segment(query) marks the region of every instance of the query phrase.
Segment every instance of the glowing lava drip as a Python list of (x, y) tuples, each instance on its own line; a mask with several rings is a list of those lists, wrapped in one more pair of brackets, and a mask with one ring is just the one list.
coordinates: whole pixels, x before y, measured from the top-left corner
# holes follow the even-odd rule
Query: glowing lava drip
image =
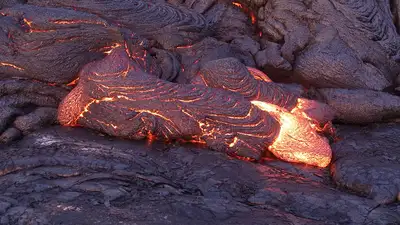
[(300, 162), (321, 167), (325, 167), (330, 163), (332, 155), (331, 149), (327, 139), (319, 135), (314, 124), (306, 116), (302, 117), (287, 111), (284, 109), (278, 106), (264, 102), (258, 101), (251, 101), (251, 103), (257, 106), (261, 109), (271, 114), (279, 121), (281, 128), (278, 136), (273, 143), (268, 148), (274, 155), (283, 160), (291, 162)]

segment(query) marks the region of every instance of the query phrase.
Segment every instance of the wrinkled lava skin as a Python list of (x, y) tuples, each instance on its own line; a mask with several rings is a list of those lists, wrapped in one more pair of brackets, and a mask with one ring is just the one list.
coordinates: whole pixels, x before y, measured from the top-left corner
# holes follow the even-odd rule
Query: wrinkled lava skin
[(195, 85), (184, 85), (168, 82), (157, 78), (142, 71), (134, 61), (130, 60), (123, 49), (116, 49), (108, 56), (102, 60), (88, 64), (80, 73), (80, 82), (63, 101), (59, 108), (59, 120), (62, 125), (80, 125), (101, 131), (111, 135), (133, 139), (155, 138), (162, 140), (180, 139), (197, 140), (205, 143), (213, 149), (259, 160), (265, 148), (274, 141), (279, 132), (279, 123), (270, 115), (262, 111), (238, 94), (232, 93), (224, 90)]
[[(132, 139), (148, 139), (168, 140), (181, 139), (204, 143), (212, 149), (232, 154), (249, 159), (260, 159), (266, 149), (270, 146), (282, 146), (270, 149), (277, 157), (290, 162), (300, 162), (325, 167), (330, 163), (331, 153), (328, 142), (323, 148), (313, 145), (313, 138), (319, 141), (322, 137), (314, 136), (310, 139), (305, 138), (306, 144), (312, 147), (312, 155), (306, 153), (311, 149), (302, 150), (296, 147), (296, 140), (292, 138), (291, 149), (284, 147), (285, 142), (275, 143), (287, 134), (288, 129), (282, 130), (282, 120), (277, 116), (264, 111), (238, 93), (221, 89), (189, 84), (185, 85), (167, 82), (142, 71), (138, 63), (129, 57), (124, 49), (116, 48), (105, 59), (87, 64), (79, 74), (80, 80), (78, 84), (60, 104), (58, 118), (62, 125), (73, 126), (79, 125), (101, 131), (110, 135)], [(304, 151), (303, 154), (292, 154)], [(297, 134), (303, 136), (301, 132)]]
[(238, 60), (234, 58), (223, 58), (225, 59), (214, 60), (207, 63), (200, 70), (197, 78), (194, 82), (198, 80), (202, 81), (204, 85), (211, 87), (223, 89), (239, 93), (249, 100), (258, 100), (267, 102), (290, 110), (294, 108), (297, 102), (298, 96), (288, 91), (286, 91), (275, 83), (271, 82), (265, 82), (259, 77), (252, 76), (247, 67), (246, 67)]

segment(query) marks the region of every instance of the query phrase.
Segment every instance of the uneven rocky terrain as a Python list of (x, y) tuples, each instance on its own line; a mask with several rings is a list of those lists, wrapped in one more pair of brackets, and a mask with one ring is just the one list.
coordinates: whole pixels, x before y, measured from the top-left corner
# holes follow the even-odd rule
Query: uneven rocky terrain
[[(400, 107), (400, 22), (400, 1), (366, 0), (148, 0), (0, 0), (0, 224), (89, 224), (194, 224), (289, 224), (362, 224), (379, 225), (400, 224)], [(318, 103), (318, 107), (302, 113), (323, 124), (333, 119), (337, 134), (331, 136), (332, 160), (328, 167), (322, 168), (280, 161), (270, 152), (264, 151), (266, 143), (274, 141), (282, 125), (268, 114), (257, 109), (250, 113), (251, 101), (259, 99), (292, 111), (299, 99)], [(223, 128), (218, 140), (211, 135), (202, 139), (213, 151), (200, 145), (171, 141), (182, 136), (192, 136), (212, 133), (214, 127)], [(101, 97), (105, 101), (92, 114), (84, 98), (65, 98), (75, 93), (85, 93), (77, 96)], [(129, 101), (110, 102), (124, 89), (135, 89), (138, 93), (126, 91)], [(60, 121), (60, 112), (77, 114), (73, 121)], [(215, 119), (206, 133), (198, 119)], [(143, 78), (124, 79), (129, 74), (139, 74)], [(171, 97), (182, 100), (182, 104), (171, 103)], [(169, 142), (152, 140), (164, 135)], [(182, 110), (183, 106), (191, 110), (192, 114)], [(59, 124), (85, 127), (62, 127)], [(238, 143), (232, 152), (225, 151)], [(119, 53), (126, 55), (115, 61)], [(118, 122), (118, 126), (109, 122), (113, 119)], [(149, 108), (163, 113), (154, 114)], [(169, 130), (171, 124), (179, 129)], [(256, 123), (257, 129), (248, 128)]]
[(126, 141), (100, 135), (84, 129), (55, 127), (39, 131), (8, 147), (2, 148), (0, 170), (0, 224), (189, 224), (372, 224), (400, 224), (400, 207), (397, 202), (400, 184), (399, 176), (400, 166), (399, 140), (400, 126), (391, 124), (363, 128), (347, 127), (340, 128), (340, 136), (346, 138), (333, 146), (335, 157), (332, 167), (323, 169), (295, 164), (291, 164), (267, 158), (261, 163), (254, 163), (232, 158), (222, 153), (210, 151), (191, 145), (168, 145), (164, 144)]

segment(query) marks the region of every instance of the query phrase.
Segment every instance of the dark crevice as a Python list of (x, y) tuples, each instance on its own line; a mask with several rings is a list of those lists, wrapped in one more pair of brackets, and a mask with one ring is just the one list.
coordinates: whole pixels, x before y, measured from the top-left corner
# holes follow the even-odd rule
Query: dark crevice
[(398, 0), (389, 0), (390, 8), (392, 15), (392, 19), (394, 24), (396, 28), (397, 33), (400, 34), (400, 29), (399, 31), (400, 26), (399, 22), (399, 4)]

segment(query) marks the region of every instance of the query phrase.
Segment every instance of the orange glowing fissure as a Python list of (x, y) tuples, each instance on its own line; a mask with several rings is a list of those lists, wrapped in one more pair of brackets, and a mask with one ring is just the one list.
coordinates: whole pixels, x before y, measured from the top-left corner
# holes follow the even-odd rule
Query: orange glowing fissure
[(79, 77), (75, 79), (74, 80), (67, 84), (65, 85), (68, 86), (73, 86), (77, 85), (78, 81), (79, 81)]
[(260, 101), (251, 101), (251, 103), (262, 110), (267, 112), (277, 119), (281, 126), (279, 134), (272, 144), (268, 148), (274, 155), (283, 160), (290, 162), (303, 163), (320, 167), (326, 167), (330, 163), (332, 155), (331, 149), (328, 141), (326, 138), (319, 135), (315, 126), (306, 116), (303, 117), (298, 114), (294, 114), (286, 110), (275, 105)]
[[(104, 101), (115, 101), (115, 99), (111, 97), (105, 97), (101, 99), (93, 99), (88, 103), (86, 104), (81, 112), (75, 119), (70, 121), (66, 124), (64, 125), (71, 126), (77, 126), (79, 124), (78, 121), (80, 118), (84, 118), (84, 114), (90, 111), (89, 109), (91, 105), (96, 103), (97, 104)], [(117, 128), (117, 126), (113, 127), (116, 128)]]
[(232, 2), (233, 5), (241, 9), (246, 13), (249, 14), (251, 21), (252, 24), (255, 24), (256, 20), (256, 18), (253, 12), (246, 7), (242, 4), (238, 2)]
[(107, 25), (103, 22), (99, 21), (81, 20), (53, 20), (55, 21), (50, 21), (51, 23), (64, 25), (75, 24), (93, 24), (106, 26)]
[(0, 62), (0, 66), (4, 66), (11, 67), (19, 71), (24, 71), (24, 69), (13, 64), (4, 62)]

